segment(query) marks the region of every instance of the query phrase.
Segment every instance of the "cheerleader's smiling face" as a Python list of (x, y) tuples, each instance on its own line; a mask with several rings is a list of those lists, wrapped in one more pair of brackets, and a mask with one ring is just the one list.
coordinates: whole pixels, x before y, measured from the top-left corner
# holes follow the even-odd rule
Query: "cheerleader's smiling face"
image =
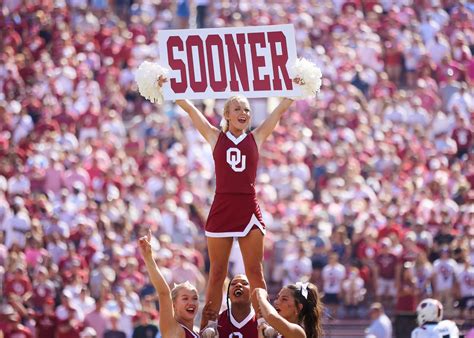
[(248, 280), (245, 275), (237, 275), (230, 281), (229, 293), (229, 297), (232, 304), (237, 304), (237, 303), (241, 304), (246, 303), (250, 304), (250, 285)]
[(190, 289), (183, 287), (177, 293), (177, 295), (173, 302), (174, 307), (177, 320), (180, 322), (193, 321), (196, 316), (198, 311), (199, 301), (198, 295), (196, 289)]
[(247, 100), (243, 97), (231, 97), (226, 103), (224, 107), (224, 117), (227, 121), (228, 126), (228, 130), (235, 134), (241, 134), (249, 128), (251, 119), (251, 113), (249, 104)]
[(274, 307), (279, 314), (284, 318), (292, 323), (296, 323), (301, 306), (296, 300), (294, 296), (293, 291), (286, 287), (281, 290), (277, 296), (277, 298), (274, 302)]

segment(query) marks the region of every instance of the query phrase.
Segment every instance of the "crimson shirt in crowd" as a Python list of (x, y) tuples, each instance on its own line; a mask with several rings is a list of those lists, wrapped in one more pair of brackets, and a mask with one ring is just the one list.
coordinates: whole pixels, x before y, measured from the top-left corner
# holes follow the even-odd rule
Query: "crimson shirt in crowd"
[(412, 291), (407, 294), (398, 296), (395, 308), (396, 311), (401, 312), (415, 312), (416, 310), (418, 299), (417, 301), (417, 296), (415, 294), (415, 286), (413, 283), (407, 282), (402, 282), (401, 287), (401, 289), (409, 290)]
[(468, 151), (469, 148), (472, 143), (473, 138), (473, 134), (471, 130), (467, 128), (463, 127), (453, 129), (452, 137), (456, 143), (459, 152), (460, 151)]
[(28, 277), (24, 276), (20, 277), (19, 279), (12, 276), (6, 279), (5, 286), (5, 295), (8, 296), (14, 294), (21, 297), (25, 295), (28, 292), (32, 290), (32, 286), (30, 281)]
[(401, 263), (410, 262), (415, 262), (417, 258), (422, 251), (419, 247), (415, 246), (410, 249), (406, 248), (405, 248), (402, 253), (400, 257), (400, 261)]
[(32, 299), (33, 305), (37, 308), (39, 308), (43, 306), (46, 300), (46, 299), (54, 297), (55, 294), (54, 285), (51, 281), (47, 281), (43, 283), (34, 284)]
[(40, 313), (35, 316), (36, 322), (36, 338), (48, 338), (55, 337), (56, 332), (58, 324), (58, 320), (55, 314), (49, 314)]
[(386, 226), (381, 229), (380, 230), (378, 236), (379, 239), (386, 237), (390, 237), (391, 234), (395, 234), (398, 238), (402, 239), (403, 237), (403, 231), (400, 225), (396, 224), (397, 223), (392, 223), (391, 226), (386, 225)]
[(389, 253), (383, 254), (382, 252), (381, 254), (377, 255), (375, 259), (375, 263), (376, 263), (379, 269), (379, 277), (391, 280), (395, 278), (396, 267), (398, 262), (398, 258), (393, 254)]
[(16, 324), (12, 325), (7, 325), (3, 328), (2, 329), (3, 335), (4, 333), (4, 338), (33, 338), (33, 335), (29, 328), (26, 327), (20, 324), (16, 325)]
[(80, 333), (83, 329), (83, 324), (82, 324), (78, 322), (72, 322), (71, 323), (69, 319), (62, 321), (60, 321), (57, 326), (57, 331), (56, 338), (80, 338)]

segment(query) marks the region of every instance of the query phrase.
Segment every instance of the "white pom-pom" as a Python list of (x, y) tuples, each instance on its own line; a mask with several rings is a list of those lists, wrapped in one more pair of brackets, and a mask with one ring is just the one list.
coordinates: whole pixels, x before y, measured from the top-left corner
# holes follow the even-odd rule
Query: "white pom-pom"
[(265, 328), (263, 333), (265, 338), (274, 338), (278, 336), (278, 333), (273, 327), (269, 326)]
[(135, 79), (138, 86), (139, 91), (142, 96), (154, 103), (162, 104), (164, 100), (162, 90), (162, 88), (158, 86), (158, 78), (161, 76), (166, 76), (169, 70), (165, 68), (156, 63), (154, 63), (147, 61), (145, 61), (140, 64), (135, 74)]
[(212, 321), (210, 320), (204, 330), (200, 333), (200, 337), (205, 338), (219, 338), (219, 336), (217, 328), (217, 321)]
[(257, 319), (257, 322), (259, 330), (263, 328), (263, 336), (266, 338), (274, 338), (278, 336), (278, 332), (272, 327), (268, 324), (264, 318), (261, 317)]
[(200, 337), (205, 338), (218, 338), (218, 334), (216, 330), (212, 328), (206, 328), (200, 333)]
[(299, 78), (301, 82), (300, 85), (303, 93), (303, 97), (313, 97), (319, 92), (322, 82), (322, 74), (320, 69), (313, 63), (304, 58), (299, 58), (289, 69), (289, 74), (292, 79)]

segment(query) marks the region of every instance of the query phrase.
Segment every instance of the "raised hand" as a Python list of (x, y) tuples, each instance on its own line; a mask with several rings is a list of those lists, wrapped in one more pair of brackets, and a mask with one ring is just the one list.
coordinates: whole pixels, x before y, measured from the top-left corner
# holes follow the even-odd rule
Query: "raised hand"
[(168, 78), (166, 76), (162, 75), (160, 76), (159, 77), (157, 83), (159, 87), (162, 87), (164, 83), (168, 81)]
[(262, 323), (260, 324), (259, 324), (257, 328), (258, 332), (258, 338), (265, 338), (264, 332), (266, 328), (268, 325), (264, 324), (266, 323)]
[(212, 301), (209, 301), (204, 307), (202, 311), (202, 317), (207, 319), (208, 320), (216, 321), (218, 318), (218, 312), (210, 308), (212, 304)]
[(152, 257), (151, 238), (151, 231), (149, 228), (147, 235), (140, 238), (138, 242), (139, 242), (139, 247), (141, 254), (143, 257), (144, 258), (150, 258)]
[(293, 82), (300, 85), (304, 85), (305, 83), (303, 79), (298, 77), (297, 77), (293, 79)]
[(268, 298), (268, 294), (266, 290), (262, 288), (255, 288), (253, 292), (254, 296), (258, 298), (256, 299), (266, 299)]

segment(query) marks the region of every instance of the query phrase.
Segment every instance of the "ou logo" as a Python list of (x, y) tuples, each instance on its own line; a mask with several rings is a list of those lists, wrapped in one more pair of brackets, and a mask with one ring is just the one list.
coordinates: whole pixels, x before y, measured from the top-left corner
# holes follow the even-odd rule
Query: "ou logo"
[(230, 334), (229, 337), (230, 338), (243, 338), (243, 335), (239, 332), (234, 332)]
[(226, 154), (226, 160), (227, 162), (235, 172), (243, 172), (246, 168), (246, 156), (241, 154), (241, 153), (240, 149), (232, 147), (233, 148), (228, 148)]

